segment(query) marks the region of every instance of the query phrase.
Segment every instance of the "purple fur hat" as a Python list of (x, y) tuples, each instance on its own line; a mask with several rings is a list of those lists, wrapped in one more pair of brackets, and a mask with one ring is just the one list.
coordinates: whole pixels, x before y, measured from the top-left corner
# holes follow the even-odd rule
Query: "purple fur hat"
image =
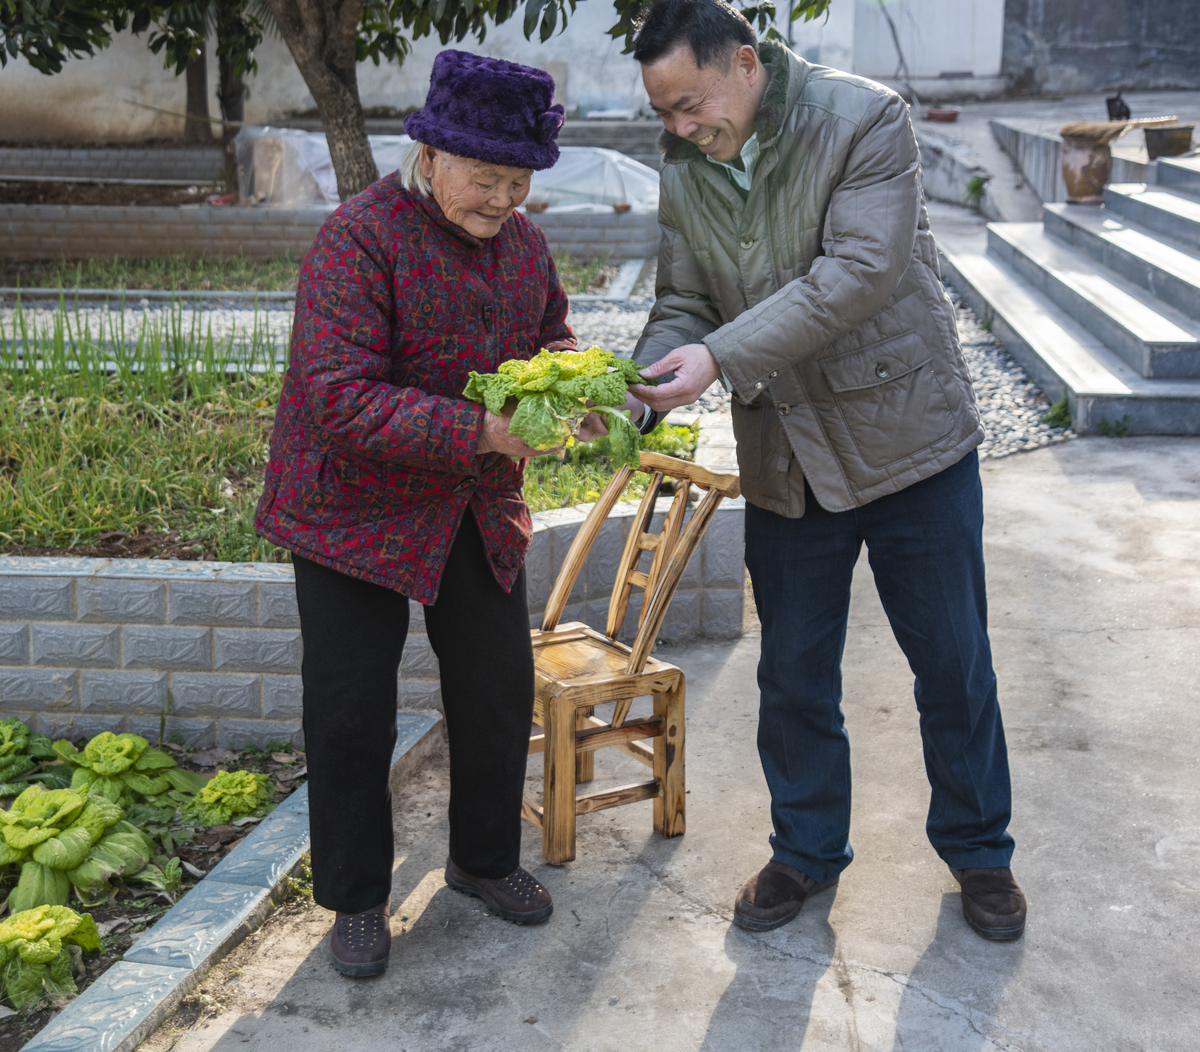
[(556, 140), (564, 119), (563, 105), (551, 105), (554, 87), (553, 77), (541, 70), (500, 59), (447, 49), (436, 56), (425, 106), (405, 119), (405, 129), (411, 138), (455, 155), (513, 167), (541, 170), (552, 167), (560, 157)]

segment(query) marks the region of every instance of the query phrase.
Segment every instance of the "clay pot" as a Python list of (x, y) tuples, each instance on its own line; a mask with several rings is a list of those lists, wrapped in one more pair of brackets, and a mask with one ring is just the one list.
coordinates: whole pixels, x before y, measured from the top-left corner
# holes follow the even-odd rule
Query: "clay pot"
[(1063, 177), (1067, 192), (1068, 203), (1099, 204), (1103, 203), (1103, 189), (1109, 179), (1111, 171), (1111, 151), (1108, 145), (1097, 145), (1084, 140), (1065, 136), (1060, 152)]
[(1169, 157), (1182, 155), (1191, 149), (1192, 137), (1195, 124), (1168, 127), (1144, 128), (1145, 142), (1149, 160), (1153, 160), (1161, 156)]

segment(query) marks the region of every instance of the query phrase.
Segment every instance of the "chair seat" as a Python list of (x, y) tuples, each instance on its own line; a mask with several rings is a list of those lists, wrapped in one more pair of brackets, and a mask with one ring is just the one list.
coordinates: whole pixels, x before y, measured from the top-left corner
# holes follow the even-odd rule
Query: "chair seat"
[(535, 662), (535, 690), (539, 697), (552, 693), (557, 696), (567, 692), (579, 694), (581, 704), (593, 705), (674, 689), (682, 672), (677, 667), (652, 657), (648, 658), (641, 673), (628, 674), (630, 648), (605, 636), (580, 622), (571, 622), (559, 626), (554, 632), (532, 631)]

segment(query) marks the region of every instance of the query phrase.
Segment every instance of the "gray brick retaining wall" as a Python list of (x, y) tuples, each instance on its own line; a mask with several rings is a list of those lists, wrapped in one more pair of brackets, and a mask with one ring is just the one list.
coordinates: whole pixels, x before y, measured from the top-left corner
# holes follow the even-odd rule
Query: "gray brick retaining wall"
[(224, 173), (224, 154), (220, 148), (106, 148), (102, 147), (44, 148), (4, 147), (0, 149), (0, 174), (16, 176), (48, 176), (105, 179), (152, 179), (209, 181), (222, 178)]
[[(300, 637), (291, 566), (278, 564), (4, 557), (0, 559), (0, 715), (20, 717), (38, 732), (57, 737), (128, 731), (157, 740), (164, 712), (166, 734), (179, 734), (187, 744), (236, 748), (282, 739), (301, 743)], [(671, 642), (740, 636), (743, 616), (743, 503), (737, 499), (720, 507), (680, 586), (660, 635)], [(603, 629), (615, 571), (635, 505), (622, 505), (605, 526), (572, 595), (563, 620), (581, 620)], [(583, 507), (538, 514), (526, 569), (532, 625), (538, 624), (555, 577), (587, 509)], [(407, 710), (440, 708), (439, 666), (426, 637), (422, 607), (413, 603), (410, 633), (398, 676), (399, 708)], [(626, 620), (625, 636), (635, 631), (640, 592)]]
[[(22, 260), (60, 258), (156, 257), (179, 253), (202, 254), (212, 257), (242, 254), (252, 259), (266, 259), (287, 253), (300, 258), (306, 253), (331, 208), (323, 207), (289, 208), (215, 207), (200, 205), (165, 207), (0, 204), (0, 257)], [(656, 254), (659, 232), (654, 214), (543, 214), (531, 217), (544, 229), (552, 250), (583, 259), (607, 257), (615, 261), (645, 258)]]

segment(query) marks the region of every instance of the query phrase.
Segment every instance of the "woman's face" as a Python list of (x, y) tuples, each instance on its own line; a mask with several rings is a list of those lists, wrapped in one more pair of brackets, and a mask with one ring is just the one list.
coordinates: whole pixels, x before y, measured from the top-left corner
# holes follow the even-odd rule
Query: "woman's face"
[(474, 236), (484, 240), (498, 235), (503, 224), (524, 201), (529, 193), (532, 170), (499, 165), (455, 156), (426, 145), (421, 150), (419, 161), (422, 173), (430, 180), (433, 196), (448, 219)]

